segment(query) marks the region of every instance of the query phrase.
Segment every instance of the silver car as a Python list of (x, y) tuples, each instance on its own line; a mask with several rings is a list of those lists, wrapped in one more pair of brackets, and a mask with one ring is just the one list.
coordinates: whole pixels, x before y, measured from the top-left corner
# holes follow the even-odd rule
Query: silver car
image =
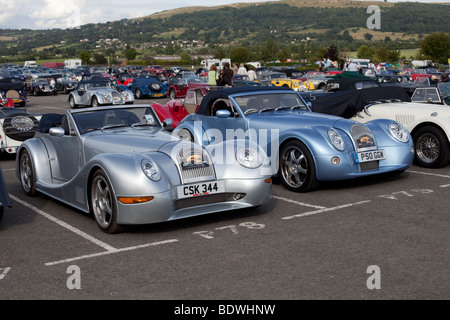
[(267, 203), (271, 197), (271, 187), (270, 164), (264, 152), (254, 144), (240, 140), (224, 142), (219, 150), (216, 146), (204, 147), (182, 140), (166, 131), (163, 126), (171, 126), (171, 119), (161, 123), (150, 105), (115, 106), (69, 110), (65, 115), (45, 114), (34, 138), (26, 140), (19, 148), (16, 163), (16, 173), (25, 194), (32, 196), (39, 192), (61, 201), (79, 210), (92, 213), (100, 229), (107, 233), (121, 232), (126, 225), (155, 223), (222, 211), (254, 207)]
[(68, 100), (70, 107), (73, 109), (79, 106), (88, 106), (97, 107), (101, 105), (111, 105), (134, 104), (134, 94), (129, 90), (124, 90), (120, 92), (112, 85), (110, 80), (96, 80), (90, 80), (80, 81), (74, 89), (69, 95)]

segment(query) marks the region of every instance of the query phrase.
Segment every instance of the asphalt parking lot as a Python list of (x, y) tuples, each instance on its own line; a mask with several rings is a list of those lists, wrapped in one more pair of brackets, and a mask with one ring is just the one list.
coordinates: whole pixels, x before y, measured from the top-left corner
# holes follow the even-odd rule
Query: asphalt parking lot
[[(414, 166), (398, 176), (387, 175), (335, 183), (323, 183), (318, 191), (304, 194), (293, 193), (276, 184), (272, 185), (274, 196), (270, 203), (256, 209), (222, 213), (158, 224), (134, 227), (126, 233), (111, 235), (101, 232), (92, 217), (42, 195), (32, 198), (25, 196), (15, 175), (15, 157), (2, 155), (0, 162), (12, 203), (12, 208), (6, 208), (0, 227), (0, 297), (6, 300), (38, 299), (79, 300), (322, 300), (450, 299), (450, 252), (448, 248), (450, 193), (450, 166), (440, 169), (426, 169)], [(28, 112), (62, 113), (69, 108), (66, 94), (44, 97), (29, 97)], [(138, 101), (145, 103), (168, 101), (164, 99)]]

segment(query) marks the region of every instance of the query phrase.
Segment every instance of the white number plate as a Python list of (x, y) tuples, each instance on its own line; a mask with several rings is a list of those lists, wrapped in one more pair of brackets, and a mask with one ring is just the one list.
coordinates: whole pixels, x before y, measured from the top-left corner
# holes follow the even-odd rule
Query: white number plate
[(223, 193), (225, 190), (224, 181), (216, 181), (214, 182), (208, 182), (195, 184), (185, 185), (177, 187), (178, 196), (179, 200), (181, 198), (193, 197), (207, 195), (217, 193)]
[(372, 151), (362, 152), (355, 154), (355, 159), (356, 163), (360, 163), (379, 160), (385, 159), (385, 154), (384, 150), (376, 150)]

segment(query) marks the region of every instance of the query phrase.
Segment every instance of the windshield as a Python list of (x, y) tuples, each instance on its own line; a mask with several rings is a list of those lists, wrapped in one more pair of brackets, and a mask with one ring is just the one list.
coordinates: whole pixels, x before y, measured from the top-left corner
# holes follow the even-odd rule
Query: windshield
[(162, 127), (152, 108), (148, 107), (139, 107), (137, 108), (117, 108), (73, 113), (73, 117), (80, 133), (83, 134), (93, 131), (110, 129), (116, 127)]
[(439, 84), (438, 85), (439, 91), (441, 92), (443, 96), (450, 96), (450, 83), (441, 83)]
[(248, 114), (254, 112), (258, 112), (264, 110), (288, 110), (294, 108), (298, 108), (302, 110), (309, 110), (301, 98), (297, 93), (293, 92), (294, 93), (278, 93), (262, 94), (248, 95), (234, 98), (244, 114)]
[(86, 88), (89, 89), (107, 88), (111, 88), (111, 86), (109, 82), (94, 82), (90, 83), (86, 83)]

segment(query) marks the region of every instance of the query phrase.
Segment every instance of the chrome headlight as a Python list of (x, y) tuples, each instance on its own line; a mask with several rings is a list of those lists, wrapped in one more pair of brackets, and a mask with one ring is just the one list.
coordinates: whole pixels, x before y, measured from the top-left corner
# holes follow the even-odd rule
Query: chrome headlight
[(401, 142), (405, 143), (409, 141), (409, 134), (407, 130), (404, 126), (399, 123), (395, 122), (391, 122), (389, 125), (389, 128), (390, 132), (395, 139)]
[(159, 170), (156, 164), (152, 161), (147, 159), (143, 159), (141, 162), (141, 167), (146, 176), (151, 180), (156, 182), (160, 180), (161, 179), (161, 175)]
[(245, 166), (243, 167), (254, 169), (259, 167), (262, 165), (262, 161), (261, 156), (258, 152), (257, 150), (249, 148), (242, 148), (236, 152), (236, 159), (240, 165)]
[(335, 148), (340, 151), (343, 151), (345, 147), (345, 144), (342, 137), (339, 132), (332, 128), (331, 127), (328, 131), (328, 136), (330, 140), (330, 141)]

